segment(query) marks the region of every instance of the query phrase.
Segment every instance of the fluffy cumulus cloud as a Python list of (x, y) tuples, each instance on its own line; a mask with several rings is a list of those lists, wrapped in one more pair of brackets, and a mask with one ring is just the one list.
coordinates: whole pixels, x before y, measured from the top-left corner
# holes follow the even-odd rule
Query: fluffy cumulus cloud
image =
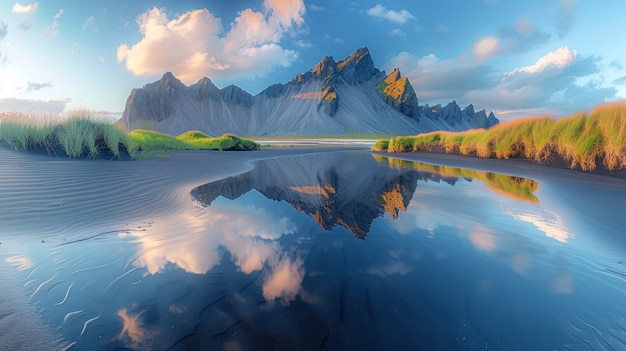
[(248, 9), (242, 10), (231, 24), (230, 30), (223, 34), (221, 20), (205, 9), (189, 11), (171, 20), (164, 9), (154, 8), (138, 17), (137, 21), (142, 36), (141, 40), (132, 45), (122, 44), (117, 48), (117, 61), (125, 63), (126, 68), (135, 75), (159, 75), (167, 71), (171, 71), (185, 82), (192, 82), (203, 76), (220, 77), (234, 77), (242, 75), (261, 76), (277, 66), (289, 66), (297, 57), (297, 52), (280, 47), (280, 42), (284, 35), (303, 24), (305, 9), (303, 0), (265, 0), (262, 13)]
[(432, 54), (422, 57), (418, 57), (407, 52), (403, 52), (391, 59), (385, 66), (389, 72), (395, 67), (399, 67), (402, 75), (409, 78), (419, 99), (428, 103), (443, 103), (462, 96), (467, 91), (487, 89), (492, 83), (494, 78), (490, 78), (491, 68), (483, 64), (471, 63), (464, 59), (448, 60), (443, 60)]
[(567, 47), (562, 47), (557, 50), (549, 53), (539, 59), (535, 64), (515, 69), (513, 72), (506, 74), (510, 76), (520, 72), (524, 72), (532, 74), (536, 74), (541, 73), (552, 68), (559, 70), (561, 70), (576, 61), (577, 54), (575, 50), (571, 50)]
[[(460, 59), (452, 60), (442, 60), (432, 54), (421, 58), (408, 53), (401, 53), (388, 62), (387, 68), (399, 67), (403, 75), (409, 78), (421, 103), (446, 103), (453, 99), (462, 104), (473, 103), (477, 108), (494, 109), (501, 118), (550, 113), (562, 115), (591, 107), (601, 102), (614, 99), (617, 92), (615, 88), (606, 86), (599, 81), (591, 79), (600, 71), (601, 57), (582, 57), (574, 50), (564, 46), (544, 55), (532, 64), (511, 69), (506, 72), (498, 73), (495, 68), (484, 61)], [(587, 81), (583, 85), (579, 81)]]
[(480, 60), (488, 59), (493, 56), (498, 52), (500, 40), (492, 36), (488, 36), (483, 38), (475, 43), (472, 48), (472, 52), (473, 56)]
[(467, 92), (466, 97), (484, 103), (492, 104), (503, 109), (502, 113), (531, 110), (541, 113), (551, 113), (561, 114), (570, 113), (585, 108), (589, 108), (596, 104), (615, 98), (616, 88), (602, 86), (599, 82), (591, 81), (581, 85), (577, 82), (582, 78), (589, 77), (600, 71), (600, 57), (580, 57), (577, 52), (566, 47), (562, 47), (539, 58), (534, 64), (516, 68), (502, 75), (495, 85), (488, 90)]
[(376, 6), (367, 10), (367, 14), (372, 17), (387, 20), (391, 22), (399, 24), (403, 24), (411, 20), (415, 20), (417, 18), (408, 11), (404, 9), (398, 11), (387, 9), (384, 5), (377, 4)]
[(550, 39), (550, 34), (539, 31), (531, 19), (527, 18), (522, 18), (514, 25), (506, 27), (500, 28), (496, 34), (483, 37), (474, 43), (472, 47), (472, 54), (475, 59), (480, 60), (486, 60), (498, 55), (515, 53), (526, 52), (542, 44), (544, 44)]
[(392, 30), (389, 33), (389, 35), (394, 36), (401, 38), (403, 38), (407, 36), (407, 33), (403, 31), (400, 29), (397, 28)]
[(18, 14), (32, 14), (36, 12), (38, 8), (38, 2), (31, 3), (29, 4), (25, 4), (25, 5), (18, 2), (14, 4), (12, 8), (12, 12)]

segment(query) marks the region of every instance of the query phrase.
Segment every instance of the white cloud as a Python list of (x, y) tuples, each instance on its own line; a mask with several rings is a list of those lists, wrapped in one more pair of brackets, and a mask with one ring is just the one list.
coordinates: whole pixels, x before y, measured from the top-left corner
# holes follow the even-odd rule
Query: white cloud
[(598, 64), (600, 58), (594, 57), (580, 58), (575, 51), (566, 47), (562, 47), (557, 50), (548, 53), (531, 65), (516, 68), (509, 72), (502, 74), (500, 79), (489, 89), (481, 91), (471, 91), (465, 95), (467, 99), (500, 107), (504, 110), (514, 111), (516, 115), (543, 114), (549, 113), (559, 115), (571, 113), (592, 107), (607, 100), (615, 99), (616, 88), (603, 86), (600, 82), (592, 81), (582, 85), (578, 83), (579, 79), (593, 75), (600, 71)]
[(449, 27), (440, 24), (437, 28), (437, 32), (442, 33), (447, 33), (451, 31)]
[(60, 9), (55, 15), (53, 18), (54, 20), (58, 20), (64, 13), (64, 10), (62, 9)]
[(492, 36), (488, 36), (481, 39), (474, 44), (472, 48), (472, 53), (474, 57), (480, 60), (488, 59), (498, 53), (500, 43), (499, 39)]
[(373, 17), (387, 20), (399, 24), (403, 24), (411, 20), (415, 20), (417, 18), (408, 11), (404, 9), (397, 11), (393, 10), (389, 10), (382, 5), (378, 4), (376, 6), (367, 10), (367, 14)]
[(400, 29), (394, 29), (389, 32), (389, 35), (398, 37), (403, 38), (407, 36), (407, 33), (403, 31)]
[(14, 4), (12, 8), (12, 12), (18, 14), (32, 14), (37, 12), (38, 6), (38, 2), (36, 2), (24, 5), (23, 6), (20, 2)]
[(446, 103), (455, 98), (459, 103), (464, 99), (458, 99), (468, 91), (485, 89), (490, 86), (489, 69), (486, 65), (478, 63), (470, 63), (462, 59), (452, 60), (442, 60), (433, 54), (420, 57), (415, 56), (407, 52), (403, 52), (393, 58), (385, 65), (385, 69), (389, 71), (395, 67), (399, 67), (402, 75), (408, 78), (420, 100), (429, 100), (429, 103)]
[(82, 27), (82, 29), (85, 30), (97, 31), (97, 29), (95, 26), (96, 20), (94, 16), (90, 16), (83, 22)]
[(265, 0), (263, 6), (266, 11), (270, 14), (270, 22), (277, 21), (279, 22), (283, 29), (289, 29), (293, 24), (300, 25), (304, 24), (304, 19), (302, 16), (305, 14), (306, 10), (303, 0)]
[(509, 76), (519, 72), (524, 72), (533, 74), (542, 72), (550, 68), (555, 68), (561, 70), (576, 61), (577, 54), (575, 50), (571, 50), (567, 47), (562, 47), (554, 51), (549, 53), (539, 59), (535, 64), (515, 69), (514, 71), (507, 74)]
[(59, 24), (58, 20), (61, 18), (64, 13), (64, 9), (61, 9), (54, 15), (52, 24), (44, 30), (44, 34), (52, 38), (56, 38), (58, 36), (59, 32)]
[(308, 4), (308, 8), (312, 11), (314, 11), (318, 12), (327, 11), (327, 9), (325, 7), (313, 4), (309, 5)]
[(153, 8), (136, 19), (143, 39), (133, 45), (121, 44), (117, 50), (117, 62), (124, 62), (127, 69), (136, 75), (160, 75), (167, 71), (171, 71), (185, 82), (192, 82), (203, 76), (220, 77), (234, 77), (241, 75), (261, 76), (278, 66), (288, 66), (298, 57), (296, 52), (282, 48), (279, 44), (284, 34), (304, 23), (303, 17), (305, 10), (302, 0), (279, 1), (275, 0), (265, 0), (263, 13), (248, 9), (242, 10), (232, 23), (229, 31), (223, 36), (221, 21), (206, 9), (187, 12), (174, 19), (169, 19), (164, 9)]
[(303, 48), (310, 48), (314, 45), (309, 41), (303, 40), (297, 40), (295, 43), (298, 47)]
[[(533, 64), (504, 71), (498, 71), (483, 60), (467, 60), (462, 57), (452, 60), (443, 60), (432, 54), (422, 57), (418, 57), (406, 52), (401, 53), (393, 58), (385, 65), (385, 70), (399, 67), (403, 75), (409, 78), (421, 104), (446, 103), (455, 99), (460, 105), (472, 103), (478, 108), (494, 109), (498, 117), (512, 118), (510, 117), (546, 114), (562, 115), (593, 107), (599, 103), (615, 99), (618, 90), (597, 80), (588, 80), (600, 71), (599, 64), (601, 57), (580, 57), (577, 52), (566, 47), (562, 47), (541, 57)], [(587, 82), (583, 84), (578, 83), (582, 77)]]

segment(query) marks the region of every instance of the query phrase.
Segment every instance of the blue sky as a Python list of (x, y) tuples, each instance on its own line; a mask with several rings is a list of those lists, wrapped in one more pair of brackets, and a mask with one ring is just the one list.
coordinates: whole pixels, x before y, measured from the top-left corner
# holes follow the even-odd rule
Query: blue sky
[(462, 107), (472, 102), (477, 109), (494, 110), (499, 118), (545, 114), (562, 115), (590, 108), (602, 102), (626, 98), (626, 49), (624, 45), (626, 0), (591, 1), (587, 0), (510, 0), (368, 1), (318, 0), (92, 1), (60, 0), (56, 1), (20, 2), (0, 0), (0, 111), (17, 110), (52, 113), (76, 108), (121, 113), (130, 91), (159, 78), (167, 71), (171, 71), (188, 85), (207, 75), (220, 88), (234, 83), (254, 95), (271, 84), (287, 82), (298, 73), (307, 71), (327, 55), (341, 61), (360, 47), (368, 47), (377, 67), (389, 73), (395, 66), (412, 82), (421, 105), (457, 101)]

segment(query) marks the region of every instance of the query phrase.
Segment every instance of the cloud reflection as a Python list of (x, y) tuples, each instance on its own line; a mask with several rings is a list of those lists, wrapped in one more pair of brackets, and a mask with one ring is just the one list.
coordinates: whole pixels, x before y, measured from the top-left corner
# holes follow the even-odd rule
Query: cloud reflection
[(469, 235), (469, 238), (472, 244), (478, 249), (484, 251), (492, 251), (497, 248), (497, 238), (492, 228), (490, 228), (480, 225), (474, 225)]
[(153, 344), (152, 341), (156, 336), (157, 332), (146, 328), (141, 321), (141, 316), (147, 310), (144, 310), (136, 314), (132, 315), (125, 309), (120, 309), (117, 314), (122, 320), (123, 325), (122, 330), (118, 336), (118, 339), (126, 342), (134, 349), (143, 349)]
[(19, 255), (17, 256), (13, 256), (5, 259), (5, 262), (13, 265), (17, 266), (17, 270), (22, 271), (30, 268), (34, 265), (30, 258), (23, 256)]
[(145, 231), (132, 232), (132, 236), (136, 237), (141, 246), (139, 254), (132, 264), (145, 267), (147, 274), (157, 274), (164, 271), (168, 264), (172, 264), (190, 273), (197, 274), (205, 274), (222, 262), (224, 250), (228, 252), (234, 264), (242, 273), (247, 274), (266, 269), (265, 280), (263, 284), (263, 295), (267, 300), (280, 299), (288, 303), (298, 295), (304, 275), (303, 262), (301, 258), (291, 258), (284, 250), (277, 240), (286, 235), (295, 233), (297, 229), (294, 223), (287, 217), (283, 217), (272, 214), (264, 208), (252, 205), (244, 206), (235, 206), (227, 199), (193, 213), (188, 213), (164, 219)]
[(563, 219), (559, 216), (550, 212), (543, 213), (510, 213), (515, 219), (533, 224), (536, 228), (545, 233), (546, 236), (554, 239), (563, 243), (567, 242), (569, 238), (574, 235), (569, 230)]
[(290, 301), (294, 300), (300, 291), (305, 271), (303, 267), (303, 261), (300, 257), (293, 261), (289, 258), (284, 258), (275, 265), (273, 271), (270, 276), (263, 285), (262, 289), (264, 298), (271, 301), (278, 298), (287, 303)]

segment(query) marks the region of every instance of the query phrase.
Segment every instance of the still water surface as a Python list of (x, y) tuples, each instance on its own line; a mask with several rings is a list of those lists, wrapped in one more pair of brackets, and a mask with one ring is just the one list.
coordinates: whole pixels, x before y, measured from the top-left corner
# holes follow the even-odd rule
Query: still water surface
[(58, 344), (73, 350), (189, 350), (212, 349), (239, 350), (273, 349), (406, 350), (617, 350), (626, 348), (626, 247), (623, 238), (624, 213), (625, 182), (617, 182), (602, 191), (554, 181), (543, 181), (478, 171), (395, 160), (362, 152), (339, 152), (259, 161), (252, 171), (194, 188), (186, 211), (148, 221), (143, 227), (116, 231), (56, 245), (22, 245), (7, 259), (45, 322), (61, 339)]

